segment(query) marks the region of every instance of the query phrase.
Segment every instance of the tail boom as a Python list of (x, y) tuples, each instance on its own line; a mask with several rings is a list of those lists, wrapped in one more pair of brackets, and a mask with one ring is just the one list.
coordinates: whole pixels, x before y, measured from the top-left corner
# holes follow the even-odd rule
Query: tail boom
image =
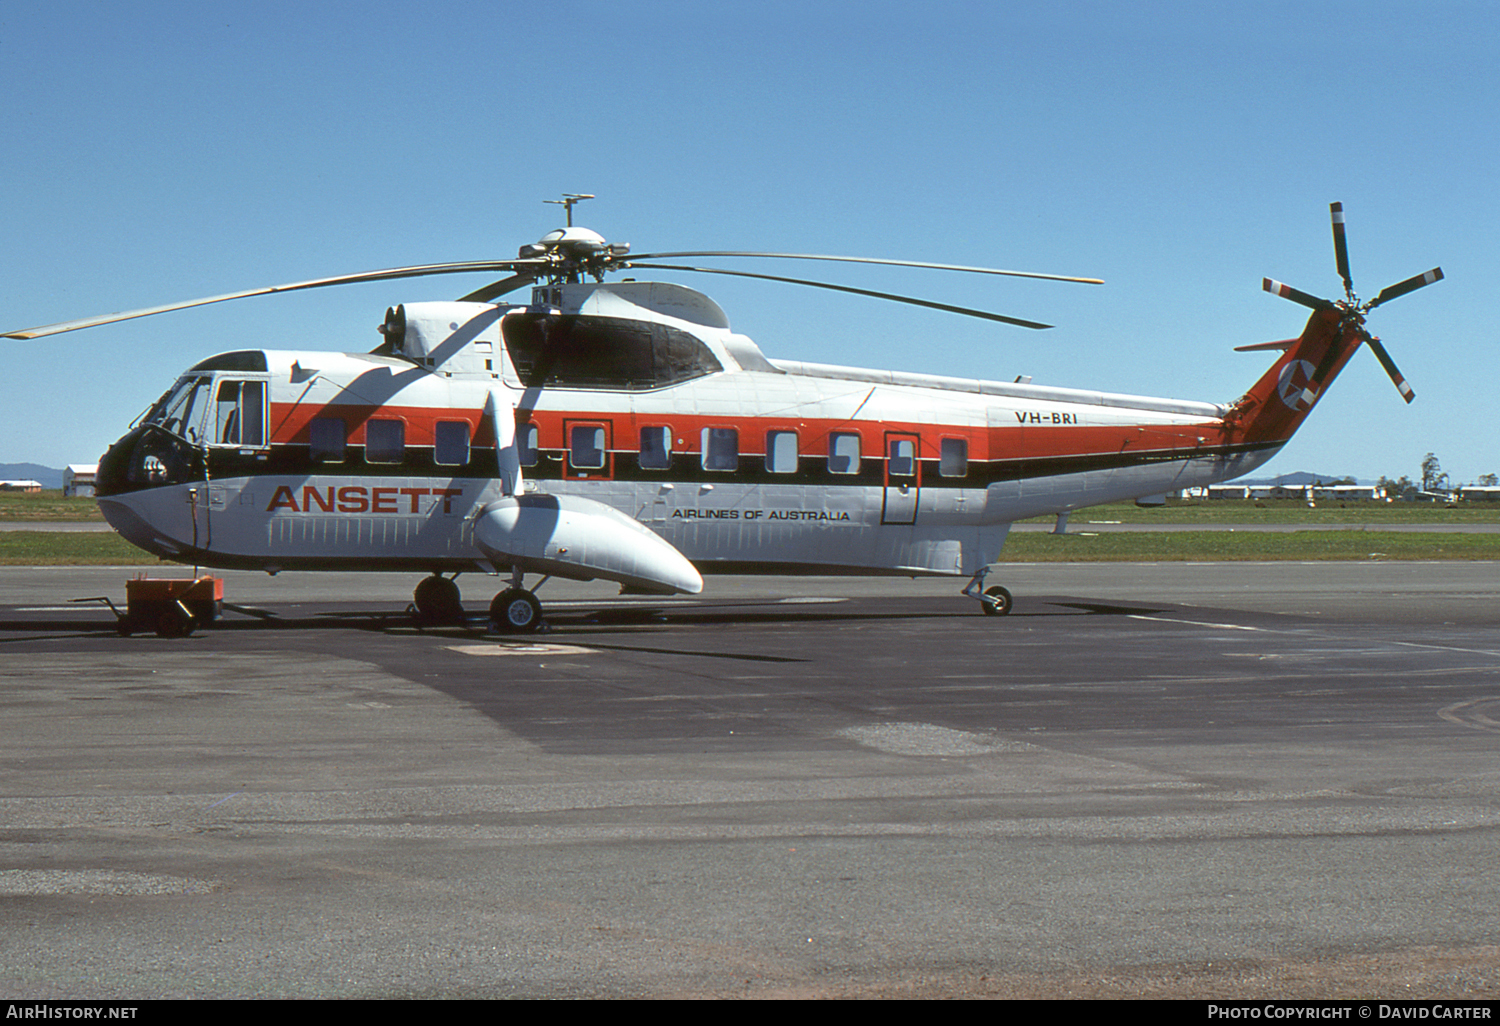
[(1244, 444), (1284, 443), (1292, 436), (1363, 341), (1358, 319), (1331, 305), (1313, 312), (1300, 336), (1285, 347), (1283, 354), (1243, 397), (1233, 404), (1225, 417), (1226, 432), (1232, 442)]

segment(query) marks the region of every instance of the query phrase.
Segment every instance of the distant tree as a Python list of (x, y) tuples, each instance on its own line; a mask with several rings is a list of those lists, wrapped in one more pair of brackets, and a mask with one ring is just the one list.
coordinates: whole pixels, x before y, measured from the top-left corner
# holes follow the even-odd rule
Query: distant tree
[(1438, 458), (1430, 451), (1423, 459), (1421, 464), (1422, 486), (1422, 491), (1446, 491), (1449, 487), (1448, 475), (1442, 471)]
[(1397, 479), (1393, 480), (1383, 476), (1378, 481), (1378, 486), (1387, 498), (1408, 498), (1414, 495), (1418, 490), (1409, 477), (1404, 475)]
[(1490, 473), (1481, 476), (1478, 481), (1479, 486), (1491, 487), (1500, 486), (1500, 480), (1495, 473)]

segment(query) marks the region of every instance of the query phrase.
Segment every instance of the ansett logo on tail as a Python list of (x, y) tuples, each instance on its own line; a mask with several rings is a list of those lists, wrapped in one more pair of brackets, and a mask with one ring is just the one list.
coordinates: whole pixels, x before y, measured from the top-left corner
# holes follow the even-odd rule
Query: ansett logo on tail
[(1281, 399), (1285, 405), (1294, 411), (1301, 412), (1308, 410), (1317, 399), (1317, 392), (1312, 383), (1312, 376), (1315, 371), (1313, 364), (1304, 360), (1292, 360), (1281, 371), (1278, 383), (1278, 391)]

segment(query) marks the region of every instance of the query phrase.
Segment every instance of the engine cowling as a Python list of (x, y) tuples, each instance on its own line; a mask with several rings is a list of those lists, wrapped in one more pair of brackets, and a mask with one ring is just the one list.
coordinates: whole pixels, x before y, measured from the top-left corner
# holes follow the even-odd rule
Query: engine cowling
[(535, 494), (505, 497), (486, 506), (475, 523), (474, 539), (481, 551), (497, 565), (580, 580), (603, 579), (658, 593), (700, 593), (704, 584), (697, 570), (678, 550), (637, 521), (600, 502), (575, 496)]

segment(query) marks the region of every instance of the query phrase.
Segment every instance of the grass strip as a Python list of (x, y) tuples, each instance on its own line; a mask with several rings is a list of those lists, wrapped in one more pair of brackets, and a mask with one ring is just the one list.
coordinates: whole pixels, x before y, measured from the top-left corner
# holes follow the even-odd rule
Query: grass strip
[[(1322, 502), (1310, 508), (1303, 500), (1172, 500), (1160, 507), (1138, 507), (1131, 503), (1115, 503), (1083, 508), (1070, 514), (1070, 529), (1086, 529), (1089, 521), (1112, 521), (1130, 524), (1265, 524), (1318, 525), (1357, 524), (1404, 525), (1487, 524), (1500, 523), (1500, 502), (1465, 502), (1453, 506), (1407, 502), (1392, 503), (1369, 501)], [(1037, 517), (1025, 522), (1052, 523), (1054, 516)]]
[(0, 531), (0, 566), (102, 565), (156, 565), (159, 560), (130, 544), (114, 532)]
[(63, 498), (60, 490), (52, 489), (34, 493), (0, 491), (0, 521), (37, 521), (102, 522), (103, 518), (94, 499), (90, 497)]

